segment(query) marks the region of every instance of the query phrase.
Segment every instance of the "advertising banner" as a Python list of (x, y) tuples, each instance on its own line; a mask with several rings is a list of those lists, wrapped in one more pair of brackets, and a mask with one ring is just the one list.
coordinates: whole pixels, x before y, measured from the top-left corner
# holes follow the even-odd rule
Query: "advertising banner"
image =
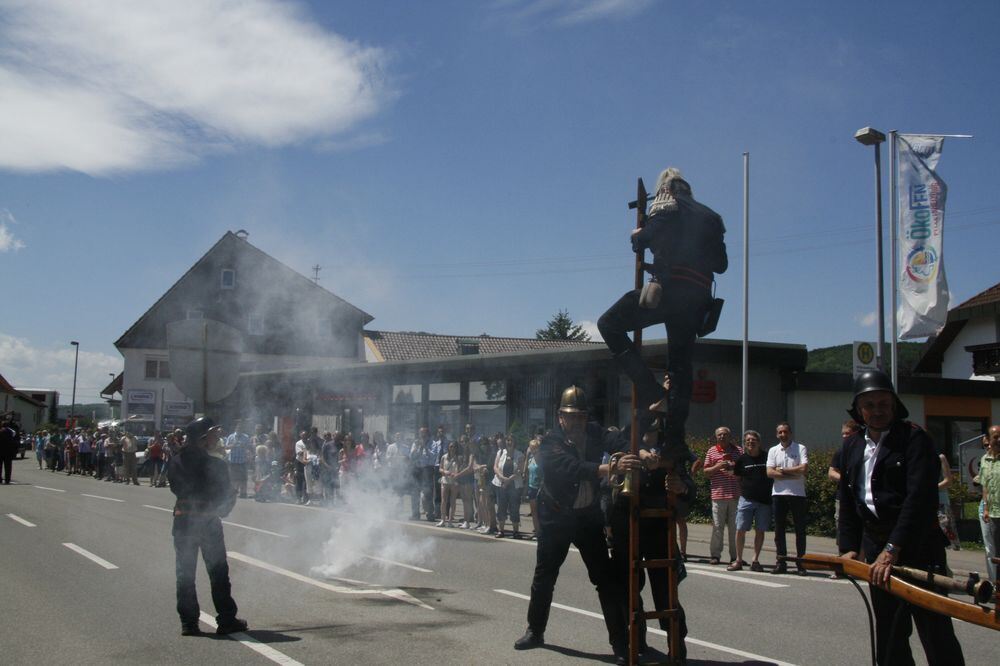
[(935, 171), (943, 146), (943, 137), (915, 135), (898, 135), (899, 276), (895, 276), (898, 285), (899, 303), (897, 315), (900, 339), (920, 338), (938, 334), (946, 322), (949, 301), (949, 295), (943, 262), (943, 221), (948, 187)]
[(154, 420), (155, 416), (156, 396), (156, 392), (149, 390), (132, 389), (127, 391), (126, 398), (125, 413), (128, 420)]

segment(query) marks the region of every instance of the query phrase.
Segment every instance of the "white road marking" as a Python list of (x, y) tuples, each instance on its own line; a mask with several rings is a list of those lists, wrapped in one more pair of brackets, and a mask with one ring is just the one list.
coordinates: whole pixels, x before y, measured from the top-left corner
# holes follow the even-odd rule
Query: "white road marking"
[(434, 610), (434, 608), (422, 602), (400, 589), (387, 589), (367, 583), (369, 589), (362, 589), (332, 585), (251, 557), (234, 551), (228, 551), (228, 557), (287, 577), (291, 579), (339, 594), (358, 595), (368, 595), (375, 594), (389, 597), (430, 610)]
[(424, 573), (433, 573), (432, 570), (384, 558), (362, 554), (360, 555), (366, 559), (401, 567)]
[[(849, 584), (847, 580), (843, 579), (830, 579), (826, 571), (823, 576), (799, 576), (790, 574), (786, 575), (776, 576), (769, 572), (756, 572), (745, 569), (738, 574), (732, 574), (739, 579), (745, 576), (758, 577), (763, 577), (775, 579), (813, 582), (824, 584), (833, 584), (844, 585)], [(704, 565), (687, 563), (685, 566), (689, 569), (717, 569), (709, 565)], [(787, 587), (790, 585), (783, 585), (782, 586)]]
[[(226, 635), (231, 639), (236, 641), (260, 654), (275, 663), (285, 666), (303, 666), (302, 663), (267, 645), (261, 643), (251, 636), (244, 632), (239, 632)], [(200, 614), (200, 620), (214, 629), (217, 628), (217, 623), (213, 617), (202, 611)]]
[[(718, 644), (694, 638), (689, 635), (685, 640), (688, 644), (693, 644), (742, 657), (751, 660), (764, 662), (778, 666), (795, 666), (790, 663), (744, 651)], [(582, 615), (602, 620), (604, 619), (602, 614), (552, 602), (551, 607), (557, 608)], [(530, 600), (530, 596), (502, 589), (493, 589), (497, 593), (524, 600)], [(667, 632), (657, 628), (649, 627), (646, 631), (659, 635), (666, 636)]]
[(83, 496), (109, 501), (118, 502), (122, 503), (126, 501), (125, 500), (95, 495), (84, 493), (79, 493)]
[(173, 513), (173, 509), (165, 508), (152, 505), (145, 505), (144, 503), (143, 507), (152, 509), (157, 510)]
[(60, 489), (47, 487), (43, 486), (35, 485), (34, 487), (36, 488), (50, 491), (63, 493), (66, 492), (64, 489)]
[(288, 535), (246, 525), (223, 520), (223, 524), (262, 533), (281, 538), (290, 538)]
[(118, 569), (117, 566), (92, 553), (73, 543), (63, 543), (62, 545), (94, 562), (108, 570)]
[(701, 565), (697, 565), (685, 564), (689, 574), (699, 575), (754, 585), (772, 588), (786, 588), (790, 585), (768, 581), (756, 580), (748, 577), (744, 577), (731, 574), (725, 574), (720, 572), (709, 570), (707, 566)]
[(36, 525), (14, 514), (8, 513), (7, 516), (13, 520), (27, 527), (36, 527)]

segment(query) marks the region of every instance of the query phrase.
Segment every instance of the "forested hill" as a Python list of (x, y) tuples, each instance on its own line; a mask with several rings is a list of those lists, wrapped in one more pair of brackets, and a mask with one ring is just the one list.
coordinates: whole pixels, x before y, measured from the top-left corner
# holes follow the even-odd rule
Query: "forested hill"
[[(808, 351), (808, 361), (806, 371), (811, 372), (826, 372), (851, 373), (853, 368), (852, 359), (852, 343), (830, 347), (813, 349)], [(913, 367), (920, 358), (924, 343), (914, 342), (898, 342), (897, 347), (899, 358), (899, 375), (909, 375)], [(890, 345), (886, 343), (883, 358), (890, 359)]]

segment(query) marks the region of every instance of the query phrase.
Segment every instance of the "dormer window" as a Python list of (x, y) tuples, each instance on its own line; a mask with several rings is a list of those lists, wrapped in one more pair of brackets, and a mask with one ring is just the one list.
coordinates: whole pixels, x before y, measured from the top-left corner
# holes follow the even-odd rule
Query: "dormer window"
[(222, 289), (232, 289), (235, 287), (236, 271), (233, 269), (226, 268), (221, 270), (220, 285)]

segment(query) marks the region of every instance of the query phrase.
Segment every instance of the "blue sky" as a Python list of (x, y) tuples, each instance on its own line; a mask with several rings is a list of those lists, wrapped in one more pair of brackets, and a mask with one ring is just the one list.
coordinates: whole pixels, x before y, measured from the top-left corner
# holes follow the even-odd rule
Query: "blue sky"
[(995, 31), (1000, 14), (998, 3), (864, 2), (853, 3), (530, 0), (335, 3), (294, 1), (137, 3), (0, 0), (0, 271), (9, 304), (0, 323), (0, 372), (16, 385), (47, 385), (68, 392), (72, 376), (71, 338), (81, 341), (80, 394), (89, 399), (122, 364), (112, 342), (227, 230), (247, 229), (252, 243), (307, 275), (319, 263), (322, 285), (375, 316), (372, 329), (529, 336), (560, 308), (589, 326), (632, 282), (627, 236), (635, 220), (625, 208), (640, 175), (651, 186), (664, 166), (680, 166), (698, 197), (726, 219), (731, 268), (717, 283), (727, 303), (716, 337), (740, 338), (742, 303), (742, 152), (751, 152), (750, 338), (820, 347), (874, 337), (874, 156), (851, 138), (859, 127), (976, 135), (972, 140), (947, 140), (938, 171), (950, 186), (945, 232), (945, 262), (954, 305), (1000, 280), (996, 259), (1000, 202), (992, 176), (1000, 149)]

